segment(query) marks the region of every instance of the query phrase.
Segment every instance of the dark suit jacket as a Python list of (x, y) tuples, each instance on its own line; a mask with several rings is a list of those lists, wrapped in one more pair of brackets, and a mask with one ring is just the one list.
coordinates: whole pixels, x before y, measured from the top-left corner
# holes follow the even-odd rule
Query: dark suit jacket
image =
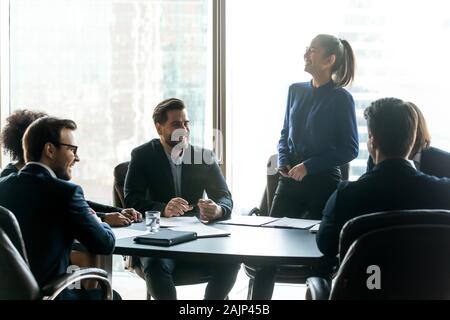
[[(443, 177), (450, 178), (450, 153), (434, 147), (430, 147), (421, 151), (421, 155), (420, 164), (420, 171), (426, 174), (439, 177)], [(367, 172), (369, 172), (373, 169), (374, 165), (373, 159), (370, 155), (367, 164)]]
[(320, 250), (326, 255), (334, 256), (338, 253), (339, 235), (344, 224), (349, 220), (360, 215), (388, 210), (417, 209), (450, 209), (450, 179), (433, 177), (422, 173), (413, 168), (408, 161), (399, 159), (389, 159), (380, 163), (370, 172), (363, 175), (358, 181), (341, 183), (338, 188), (329, 199), (324, 210), (322, 222), (317, 237), (317, 243)]
[[(171, 199), (176, 197), (172, 174), (169, 162), (162, 145), (159, 139), (155, 139), (138, 147), (132, 151), (130, 164), (125, 181), (124, 191), (125, 197), (125, 203), (127, 207), (131, 207), (143, 213), (148, 210), (157, 210), (163, 212), (166, 205)], [(203, 154), (211, 156), (212, 152), (190, 146), (191, 154), (191, 164), (183, 163), (182, 168), (181, 188), (182, 198), (192, 204), (196, 204), (202, 197), (204, 189), (209, 197), (224, 209), (224, 218), (230, 217), (232, 207), (232, 199), (224, 178), (216, 161), (205, 163)], [(198, 214), (198, 207), (186, 215)], [(194, 164), (200, 160), (201, 164)]]
[(102, 204), (87, 200), (89, 207), (95, 211), (96, 211), (97, 215), (101, 217), (105, 216), (104, 215), (104, 213), (120, 212), (124, 209), (121, 208), (110, 206)]
[(430, 147), (427, 149), (422, 151), (421, 159), (420, 164), (420, 171), (429, 175), (440, 177), (445, 177), (450, 178), (450, 153), (434, 147)]
[[(89, 207), (95, 211), (99, 217), (103, 219), (105, 215), (103, 214), (105, 213), (120, 212), (124, 209), (120, 208), (106, 205), (87, 200)], [(0, 177), (4, 177), (9, 175), (12, 173), (17, 173), (18, 171), (16, 167), (13, 163), (9, 163), (0, 173)]]
[(69, 257), (74, 239), (79, 240), (90, 252), (100, 254), (110, 254), (114, 250), (115, 242), (115, 237), (109, 226), (103, 223), (99, 223), (93, 215), (89, 213), (87, 204), (84, 198), (82, 189), (78, 185), (59, 179), (53, 178), (47, 170), (39, 165), (29, 164), (20, 171), (0, 179), (0, 204), (12, 211), (17, 218), (22, 232), (30, 264), (31, 269), (39, 284), (41, 285), (67, 272), (67, 268), (70, 264)]
[(0, 174), (0, 178), (6, 177), (12, 173), (16, 173), (19, 171), (13, 163), (9, 163), (1, 172)]

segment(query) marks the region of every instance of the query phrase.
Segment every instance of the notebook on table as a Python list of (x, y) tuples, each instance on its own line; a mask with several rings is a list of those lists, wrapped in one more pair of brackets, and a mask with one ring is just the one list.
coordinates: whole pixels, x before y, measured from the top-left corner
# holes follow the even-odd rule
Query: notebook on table
[(148, 234), (140, 236), (134, 238), (134, 241), (139, 244), (155, 245), (162, 246), (169, 246), (189, 241), (197, 239), (197, 233), (193, 232), (183, 231), (177, 231), (168, 229), (164, 229), (157, 232)]

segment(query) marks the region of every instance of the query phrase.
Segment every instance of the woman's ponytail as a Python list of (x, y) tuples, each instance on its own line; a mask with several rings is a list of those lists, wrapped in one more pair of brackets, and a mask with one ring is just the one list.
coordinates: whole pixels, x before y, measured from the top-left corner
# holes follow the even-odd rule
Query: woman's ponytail
[(343, 87), (347, 86), (349, 84), (353, 81), (355, 75), (356, 63), (354, 53), (352, 48), (347, 40), (342, 40), (341, 38), (340, 42), (343, 50), (341, 59), (337, 59), (336, 63), (335, 74), (335, 82), (336, 86)]

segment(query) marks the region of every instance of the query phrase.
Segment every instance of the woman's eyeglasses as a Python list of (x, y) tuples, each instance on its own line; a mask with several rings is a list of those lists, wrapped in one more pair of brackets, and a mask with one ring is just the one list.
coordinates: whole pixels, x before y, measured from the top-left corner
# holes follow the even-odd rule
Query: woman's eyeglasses
[(317, 50), (317, 48), (313, 47), (311, 47), (307, 46), (305, 50), (305, 54), (308, 53), (315, 53)]

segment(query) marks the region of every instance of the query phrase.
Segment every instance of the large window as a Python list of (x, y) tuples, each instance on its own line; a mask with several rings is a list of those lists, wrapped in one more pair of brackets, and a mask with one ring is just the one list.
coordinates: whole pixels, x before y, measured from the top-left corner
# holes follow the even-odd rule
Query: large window
[(111, 201), (112, 172), (115, 165), (130, 158), (131, 149), (157, 136), (152, 121), (153, 108), (161, 100), (170, 97), (179, 97), (186, 102), (191, 120), (191, 139), (194, 144), (210, 147), (212, 122), (211, 91), (211, 3), (207, 0), (185, 0), (181, 1), (163, 0), (10, 0), (10, 112), (20, 108), (38, 109), (53, 115), (75, 120), (79, 127), (77, 134), (81, 161), (74, 171), (74, 180), (83, 186), (88, 199), (101, 201), (107, 203)]
[(388, 96), (393, 96), (414, 102), (422, 109), (431, 130), (434, 146), (450, 150), (450, 133), (448, 126), (450, 105), (447, 97), (450, 86), (447, 78), (450, 71), (450, 14), (447, 2), (443, 0), (419, 1), (398, 1), (378, 0), (310, 1), (288, 0), (271, 1), (249, 0), (242, 1), (228, 0), (227, 5), (227, 142), (229, 182), (232, 188), (237, 211), (245, 211), (259, 204), (265, 186), (266, 164), (269, 155), (274, 154), (280, 134), (289, 84), (294, 82), (309, 81), (310, 75), (303, 72), (303, 53), (313, 37), (320, 33), (329, 33), (348, 40), (355, 50), (358, 66), (356, 80), (350, 90), (356, 102), (360, 139), (360, 151), (358, 159), (352, 161), (351, 178), (356, 179), (364, 172), (368, 154), (366, 146), (367, 132), (362, 112), (375, 99)]
[[(2, 116), (19, 108), (39, 109), (58, 116), (77, 120), (81, 162), (76, 169), (74, 180), (82, 185), (90, 199), (109, 202), (112, 179), (112, 169), (117, 163), (128, 160), (132, 148), (156, 136), (151, 119), (153, 108), (163, 98), (177, 96), (186, 101), (192, 122), (192, 143), (212, 147), (212, 108), (221, 106), (212, 106), (212, 0), (9, 0), (9, 7), (1, 0), (1, 9), (8, 8), (9, 34), (3, 29), (6, 19), (2, 19), (2, 44), (9, 36), (8, 47), (2, 46)], [(288, 86), (293, 82), (308, 81), (311, 76), (303, 72), (303, 55), (305, 48), (316, 34), (329, 33), (348, 40), (355, 50), (358, 66), (356, 80), (350, 90), (356, 102), (361, 146), (359, 157), (352, 162), (351, 178), (355, 179), (363, 173), (368, 155), (366, 147), (367, 133), (362, 112), (375, 98), (394, 96), (415, 102), (423, 111), (431, 130), (434, 146), (450, 150), (450, 132), (447, 128), (447, 75), (450, 71), (450, 14), (445, 0), (414, 0), (406, 1), (372, 0), (314, 1), (292, 0), (267, 1), (255, 0), (226, 0), (226, 52), (227, 84), (226, 136), (227, 148), (227, 179), (233, 195), (237, 212), (244, 212), (259, 204), (265, 184), (267, 158), (275, 153), (284, 114)], [(8, 71), (4, 67), (4, 52), (9, 52)], [(10, 101), (5, 100), (6, 91)], [(6, 110), (5, 101), (11, 110)]]

